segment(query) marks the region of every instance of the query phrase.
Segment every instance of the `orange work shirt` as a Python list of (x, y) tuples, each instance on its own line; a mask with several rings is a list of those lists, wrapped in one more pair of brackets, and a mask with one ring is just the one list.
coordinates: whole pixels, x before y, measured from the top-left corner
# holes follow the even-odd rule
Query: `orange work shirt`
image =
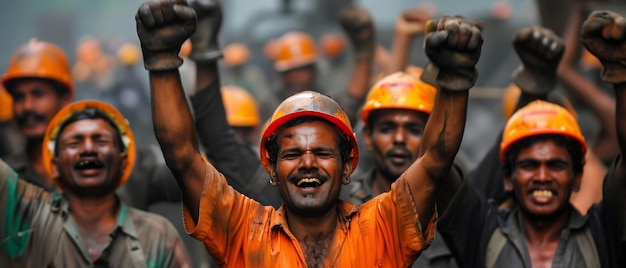
[[(264, 206), (240, 193), (227, 184), (225, 179), (210, 163), (206, 162), (207, 170), (203, 186), (198, 221), (196, 225), (186, 206), (183, 206), (183, 220), (186, 231), (192, 236), (205, 244), (206, 248), (218, 264), (224, 267), (307, 267), (306, 261), (298, 241), (290, 230), (286, 220), (284, 206), (277, 210), (269, 206)], [(430, 244), (434, 238), (436, 212), (426, 228), (426, 238), (423, 234), (416, 207), (409, 188), (406, 176), (402, 175), (392, 186), (390, 192), (382, 194), (359, 206), (343, 201), (338, 201), (338, 222), (335, 233), (327, 254), (326, 267), (409, 267)]]

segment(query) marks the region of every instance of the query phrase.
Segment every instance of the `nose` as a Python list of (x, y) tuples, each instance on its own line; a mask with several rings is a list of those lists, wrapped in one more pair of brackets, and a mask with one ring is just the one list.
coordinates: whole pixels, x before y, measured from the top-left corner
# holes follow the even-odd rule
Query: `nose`
[(86, 139), (84, 140), (83, 140), (80, 153), (82, 154), (80, 155), (91, 154), (95, 153), (95, 147), (94, 143), (92, 139)]
[(34, 110), (35, 106), (35, 101), (34, 97), (30, 94), (26, 94), (24, 95), (23, 104), (24, 110), (29, 111), (30, 111)]
[(308, 169), (317, 168), (317, 161), (316, 157), (314, 153), (310, 151), (306, 151), (302, 156), (302, 160), (301, 163), (303, 168)]
[(535, 180), (538, 182), (546, 182), (550, 180), (550, 176), (548, 167), (545, 165), (540, 165), (537, 169), (536, 175), (535, 176)]
[(397, 127), (393, 133), (393, 140), (395, 144), (404, 144), (406, 141), (406, 131), (404, 128), (400, 127)]

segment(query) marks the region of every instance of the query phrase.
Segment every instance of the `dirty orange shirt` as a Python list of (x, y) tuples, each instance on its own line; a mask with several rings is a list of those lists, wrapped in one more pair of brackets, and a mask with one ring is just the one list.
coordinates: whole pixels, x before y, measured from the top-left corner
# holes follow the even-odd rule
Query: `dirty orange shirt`
[[(307, 267), (306, 261), (298, 241), (291, 232), (286, 220), (284, 206), (277, 210), (269, 206), (265, 206), (239, 193), (227, 184), (226, 180), (210, 163), (206, 162), (207, 170), (202, 192), (198, 223), (194, 222), (186, 206), (183, 206), (183, 219), (185, 228), (190, 235), (204, 243), (207, 249), (218, 264), (224, 267)], [(326, 267), (409, 267), (433, 239), (435, 228), (436, 212), (433, 216), (426, 230), (427, 237), (423, 237), (416, 207), (409, 189), (407, 178), (404, 174), (392, 186), (390, 192), (382, 194), (359, 206), (343, 201), (338, 202), (338, 224), (327, 255)]]

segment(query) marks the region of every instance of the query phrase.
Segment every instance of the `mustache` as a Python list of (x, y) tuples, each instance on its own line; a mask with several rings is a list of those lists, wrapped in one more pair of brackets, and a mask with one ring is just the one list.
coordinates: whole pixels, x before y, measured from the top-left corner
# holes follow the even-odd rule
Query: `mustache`
[(406, 147), (402, 146), (395, 146), (393, 147), (385, 153), (385, 157), (388, 158), (393, 157), (393, 155), (399, 153), (399, 152), (405, 155), (410, 159), (413, 159), (413, 155)]
[(303, 177), (314, 177), (319, 179), (322, 181), (327, 181), (329, 180), (329, 176), (319, 173), (319, 171), (315, 170), (301, 170), (296, 173), (291, 175), (288, 177), (288, 181), (293, 182), (297, 181), (298, 180)]
[(25, 124), (27, 120), (32, 120), (40, 122), (45, 123), (46, 119), (46, 116), (42, 114), (32, 111), (28, 111), (23, 114), (14, 118), (19, 125), (21, 125)]

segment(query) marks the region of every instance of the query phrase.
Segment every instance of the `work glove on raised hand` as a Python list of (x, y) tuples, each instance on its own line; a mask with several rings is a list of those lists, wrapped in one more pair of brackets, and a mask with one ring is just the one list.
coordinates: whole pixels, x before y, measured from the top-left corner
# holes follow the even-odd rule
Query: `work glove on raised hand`
[(351, 6), (341, 11), (339, 18), (341, 26), (349, 38), (354, 49), (354, 56), (357, 60), (373, 58), (376, 46), (375, 35), (375, 31), (372, 18), (367, 10), (358, 6)]
[(192, 48), (189, 58), (197, 62), (212, 62), (222, 57), (222, 53), (219, 46), (218, 39), (218, 35), (221, 27), (223, 15), (221, 4), (218, 0), (198, 0), (190, 2), (190, 6), (194, 9), (197, 15), (197, 29), (193, 35), (191, 36)]
[(565, 46), (563, 40), (550, 30), (539, 26), (533, 26), (520, 30), (514, 37), (513, 44), (517, 54), (523, 64), (515, 70), (513, 74), (513, 82), (524, 92), (534, 95), (545, 95), (556, 87), (557, 80), (557, 71), (559, 63), (563, 55)]
[(158, 71), (175, 69), (179, 67), (183, 61), (178, 55), (181, 45), (196, 29), (196, 14), (193, 9), (188, 7), (186, 1), (182, 0), (153, 0), (144, 3), (140, 6), (135, 16), (137, 32), (141, 45), (145, 69), (152, 71)]
[(585, 46), (603, 65), (602, 76), (602, 80), (606, 82), (616, 84), (626, 82), (626, 20), (618, 14), (610, 11), (593, 11), (582, 25), (582, 39)]
[(448, 90), (459, 91), (468, 90), (475, 84), (478, 73), (475, 66), (480, 56), (481, 48), (483, 41), (480, 29), (474, 23), (465, 20), (459, 17), (445, 16), (437, 20), (431, 20), (427, 22), (426, 27), (425, 51), (430, 61), (429, 65), (425, 68), (422, 78), (427, 77), (434, 78), (434, 84), (440, 87)]

